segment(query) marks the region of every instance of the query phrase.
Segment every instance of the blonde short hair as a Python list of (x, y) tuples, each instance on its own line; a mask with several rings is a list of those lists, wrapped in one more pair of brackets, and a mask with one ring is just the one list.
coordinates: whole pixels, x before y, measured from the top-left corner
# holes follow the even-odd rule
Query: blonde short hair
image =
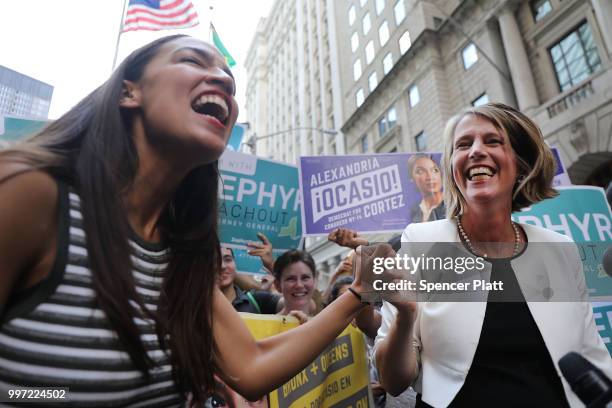
[(518, 110), (501, 103), (489, 103), (481, 106), (467, 108), (453, 117), (447, 122), (444, 132), (445, 147), (442, 161), (444, 169), (444, 194), (448, 218), (452, 218), (462, 213), (466, 207), (466, 202), (454, 181), (452, 166), (452, 157), (454, 149), (454, 134), (459, 121), (468, 115), (478, 116), (489, 121), (498, 129), (507, 134), (517, 159), (517, 182), (512, 199), (512, 211), (514, 212), (548, 198), (555, 197), (558, 193), (552, 186), (556, 168), (556, 161), (552, 152), (546, 143), (539, 127), (529, 118)]

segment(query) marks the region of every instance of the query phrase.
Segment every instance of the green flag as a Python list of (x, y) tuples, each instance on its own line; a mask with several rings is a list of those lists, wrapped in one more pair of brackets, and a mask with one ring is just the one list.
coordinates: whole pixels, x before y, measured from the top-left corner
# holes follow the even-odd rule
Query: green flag
[(211, 23), (210, 27), (212, 34), (212, 39), (215, 46), (221, 53), (224, 57), (226, 61), (226, 62), (230, 68), (236, 65), (236, 62), (227, 50), (223, 44), (216, 31), (212, 23)]

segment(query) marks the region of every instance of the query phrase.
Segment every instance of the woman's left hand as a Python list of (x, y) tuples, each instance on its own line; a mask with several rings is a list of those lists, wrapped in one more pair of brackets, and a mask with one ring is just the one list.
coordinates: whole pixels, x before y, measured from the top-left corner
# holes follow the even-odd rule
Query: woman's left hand
[(301, 311), (295, 310), (294, 311), (290, 311), (288, 314), (288, 316), (292, 316), (297, 318), (299, 320), (300, 324), (301, 325), (305, 323), (309, 320), (309, 316), (305, 313)]

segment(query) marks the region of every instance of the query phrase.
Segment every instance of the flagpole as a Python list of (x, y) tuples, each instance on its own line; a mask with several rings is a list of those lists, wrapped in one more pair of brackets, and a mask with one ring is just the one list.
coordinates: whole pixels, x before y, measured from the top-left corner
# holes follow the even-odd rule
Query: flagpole
[(125, 16), (126, 7), (128, 2), (128, 0), (124, 0), (123, 9), (122, 7), (121, 23), (120, 23), (117, 37), (114, 55), (112, 67), (111, 72), (114, 71), (116, 64), (117, 59), (120, 40), (121, 35), (123, 27)]
[(212, 33), (213, 25), (213, 13), (214, 7), (210, 2), (209, 4), (209, 11), (210, 11), (209, 15), (208, 34), (208, 40), (211, 44), (213, 41), (213, 37)]

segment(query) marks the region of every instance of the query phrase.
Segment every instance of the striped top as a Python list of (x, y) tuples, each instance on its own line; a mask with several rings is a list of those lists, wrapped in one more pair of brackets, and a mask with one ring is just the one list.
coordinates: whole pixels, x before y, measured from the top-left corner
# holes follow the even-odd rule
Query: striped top
[[(0, 324), (0, 407), (6, 401), (7, 389), (23, 386), (38, 387), (67, 387), (71, 406), (86, 407), (162, 407), (183, 405), (183, 399), (177, 392), (171, 376), (171, 366), (168, 355), (159, 347), (153, 322), (136, 319), (143, 343), (149, 355), (157, 364), (148, 381), (133, 365), (128, 355), (121, 346), (105, 314), (96, 304), (80, 207), (80, 198), (71, 190), (59, 182), (59, 207), (58, 248), (54, 265), (48, 278), (10, 301)], [(132, 260), (136, 290), (149, 310), (155, 310), (161, 287), (163, 270), (167, 266), (168, 252), (163, 246), (144, 242), (134, 235), (130, 242), (133, 249)]]

